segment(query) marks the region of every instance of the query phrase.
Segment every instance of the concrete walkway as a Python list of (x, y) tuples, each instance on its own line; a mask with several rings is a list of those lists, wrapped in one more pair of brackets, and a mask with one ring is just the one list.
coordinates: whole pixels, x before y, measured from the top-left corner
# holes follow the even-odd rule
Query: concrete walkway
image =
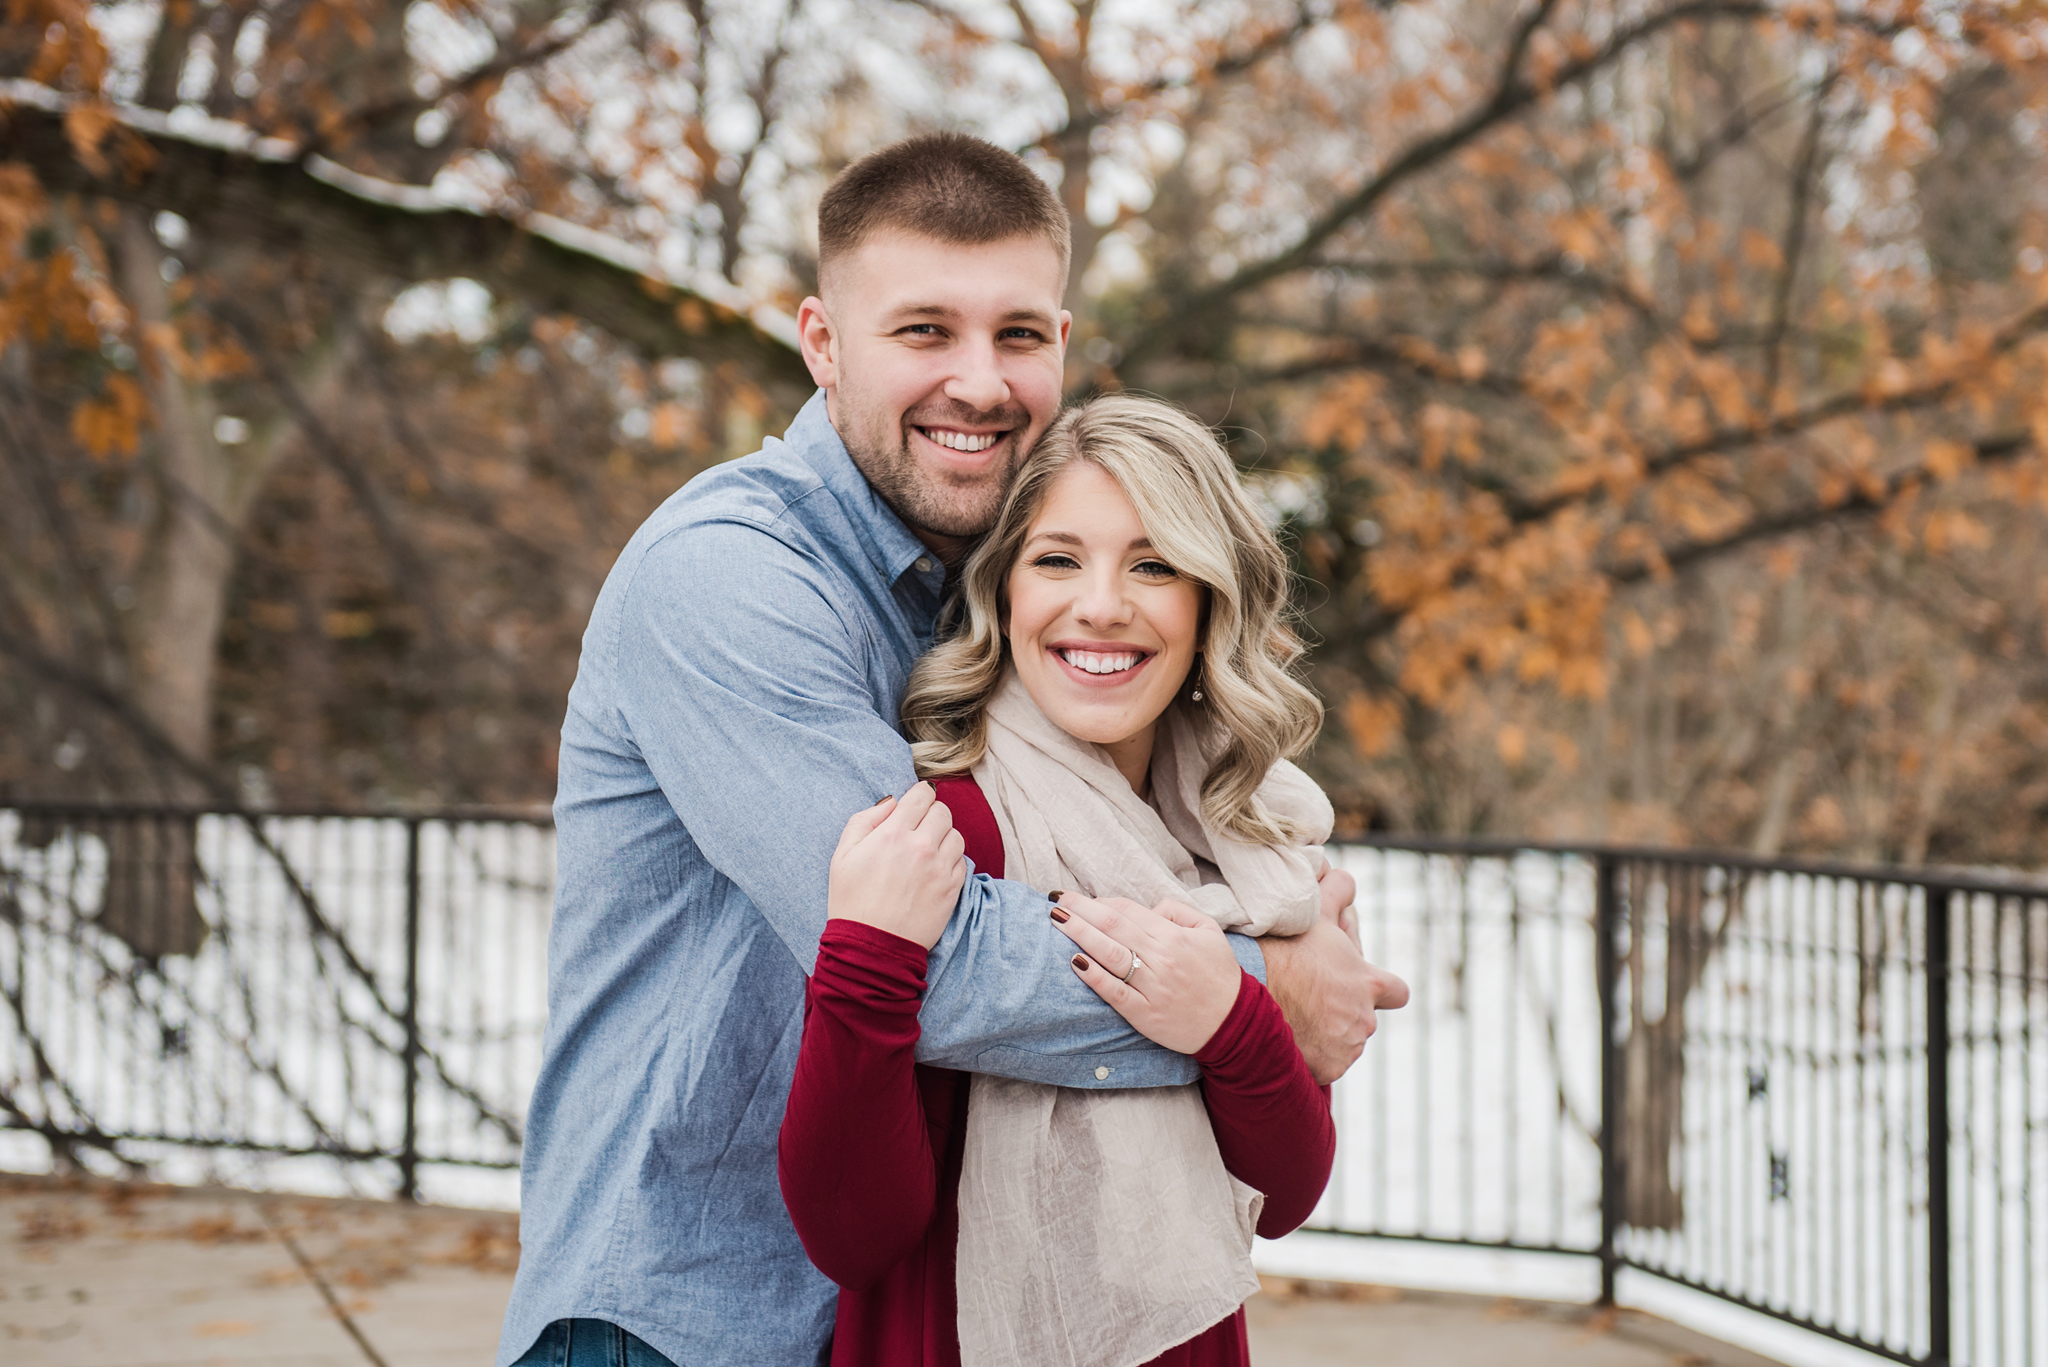
[[(505, 1213), (0, 1175), (0, 1359), (14, 1367), (442, 1367), (490, 1363), (517, 1256), (516, 1218)], [(1602, 1315), (1581, 1308), (1276, 1279), (1249, 1307), (1255, 1361), (1263, 1367), (1495, 1367), (1769, 1367), (1765, 1360), (1635, 1312)]]

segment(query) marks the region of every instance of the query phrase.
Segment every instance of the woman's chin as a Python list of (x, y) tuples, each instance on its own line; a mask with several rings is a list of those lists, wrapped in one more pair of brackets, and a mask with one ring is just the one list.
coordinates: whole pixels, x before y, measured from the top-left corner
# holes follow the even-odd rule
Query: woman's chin
[(1152, 726), (1163, 713), (1164, 706), (1152, 710), (1142, 702), (1105, 704), (1108, 700), (1090, 699), (1083, 703), (1075, 703), (1065, 699), (1051, 700), (1035, 699), (1048, 720), (1075, 739), (1098, 745), (1113, 746), (1128, 740)]

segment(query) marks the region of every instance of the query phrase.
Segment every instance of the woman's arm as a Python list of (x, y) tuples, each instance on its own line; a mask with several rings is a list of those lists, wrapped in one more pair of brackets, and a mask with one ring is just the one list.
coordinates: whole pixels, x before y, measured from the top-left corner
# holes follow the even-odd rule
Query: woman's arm
[(1257, 1230), (1262, 1237), (1276, 1238), (1299, 1226), (1313, 1210), (1326, 1185), (1334, 1161), (1335, 1135), (1328, 1089), (1316, 1084), (1275, 1001), (1257, 980), (1244, 973), (1236, 1001), (1220, 1027), (1195, 1056), (1203, 1071), (1203, 1093), (1224, 1165), (1234, 1176), (1266, 1195)]
[(935, 1213), (938, 1177), (911, 1055), (919, 1035), (917, 1015), (924, 986), (926, 949), (910, 940), (849, 918), (828, 920), (807, 992), (803, 1036), (778, 1148), (780, 1184), (793, 1224), (812, 1263), (844, 1289), (859, 1290), (872, 1285), (916, 1247)]

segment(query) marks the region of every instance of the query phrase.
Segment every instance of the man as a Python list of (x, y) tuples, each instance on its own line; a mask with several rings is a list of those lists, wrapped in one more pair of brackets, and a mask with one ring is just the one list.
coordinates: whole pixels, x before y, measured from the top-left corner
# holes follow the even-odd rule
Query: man
[[(691, 481), (648, 520), (621, 554), (594, 609), (564, 727), (558, 796), (559, 888), (550, 945), (550, 1021), (543, 1066), (530, 1111), (523, 1178), (522, 1253), (499, 1363), (817, 1363), (830, 1337), (835, 1290), (806, 1260), (778, 1196), (775, 1143), (800, 1036), (804, 985), (825, 919), (828, 861), (849, 815), (915, 782), (895, 713), (910, 667), (931, 641), (949, 566), (990, 523), (1018, 463), (1058, 411), (1069, 316), (1062, 311), (1070, 233), (1060, 202), (1016, 157), (968, 137), (941, 135), (904, 142), (853, 165), (832, 184), (820, 206), (820, 292), (798, 315), (804, 356), (821, 389), (779, 442)], [(1191, 1061), (1145, 1042), (1067, 967), (1072, 944), (1051, 930), (1042, 890), (975, 876), (930, 959), (919, 1058), (939, 1065), (1077, 1087), (1179, 1085), (1195, 1078)], [(1268, 978), (1320, 1078), (1340, 1074), (1362, 1047), (1376, 1006), (1397, 1006), (1406, 989), (1370, 969), (1332, 922), (1294, 943), (1233, 941), (1244, 964)], [(1106, 929), (1146, 908), (1091, 904)], [(1348, 903), (1350, 881), (1326, 879), (1326, 902)]]

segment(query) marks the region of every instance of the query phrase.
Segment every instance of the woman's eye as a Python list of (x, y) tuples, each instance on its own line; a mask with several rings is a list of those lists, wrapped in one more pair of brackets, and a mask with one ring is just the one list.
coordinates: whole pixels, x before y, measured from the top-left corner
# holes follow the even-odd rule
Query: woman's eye
[(1060, 570), (1078, 569), (1078, 563), (1070, 556), (1063, 553), (1049, 553), (1035, 558), (1031, 563), (1034, 568)]
[(1155, 560), (1140, 561), (1135, 567), (1136, 572), (1147, 577), (1163, 579), (1177, 577), (1177, 570), (1163, 562)]

